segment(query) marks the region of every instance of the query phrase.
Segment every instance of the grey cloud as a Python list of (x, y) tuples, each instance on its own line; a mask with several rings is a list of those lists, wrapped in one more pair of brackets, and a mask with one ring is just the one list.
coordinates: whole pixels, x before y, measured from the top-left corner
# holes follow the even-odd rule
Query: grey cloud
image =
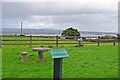
[[(52, 15), (48, 16), (32, 16), (24, 20), (24, 19), (22, 20), (25, 28), (46, 28), (61, 29), (66, 29), (64, 28), (69, 27), (71, 26), (76, 28), (80, 30), (92, 30), (90, 31), (95, 30), (99, 31), (111, 30), (109, 31), (116, 30), (117, 28), (117, 16), (114, 14), (93, 14), (95, 15), (88, 14), (90, 15), (86, 14), (81, 14), (83, 15), (63, 15), (55, 16), (57, 15), (51, 16)], [(19, 20), (15, 19), (16, 20), (12, 19), (11, 20), (11, 21), (4, 20), (7, 22), (3, 23), (5, 22), (2, 23), (6, 25), (3, 26), (10, 27), (17, 27), (21, 26), (18, 24), (20, 23)], [(10, 23), (7, 23), (8, 22)]]
[(83, 6), (76, 3), (68, 2), (63, 2), (65, 3), (61, 2), (36, 2), (38, 3), (34, 2), (3, 2), (2, 4), (3, 8), (2, 6), (3, 17), (27, 17), (31, 15), (67, 15), (82, 14), (90, 14), (105, 13), (114, 12), (111, 10), (107, 10), (107, 9), (102, 7), (100, 8), (91, 7), (88, 5), (84, 6), (83, 4)]
[(74, 27), (80, 30), (97, 31), (117, 31), (117, 12), (116, 12), (112, 10), (107, 10), (106, 8), (102, 7), (101, 8), (95, 7), (90, 7), (90, 5), (80, 5), (76, 3), (68, 2), (62, 3), (64, 2), (41, 2), (37, 3), (31, 2), (5, 2), (2, 4), (3, 22), (3, 27), (12, 27), (19, 28), (20, 26), (20, 22), (23, 21), (23, 27), (26, 28), (45, 28), (60, 29), (64, 29), (67, 27), (73, 26)]

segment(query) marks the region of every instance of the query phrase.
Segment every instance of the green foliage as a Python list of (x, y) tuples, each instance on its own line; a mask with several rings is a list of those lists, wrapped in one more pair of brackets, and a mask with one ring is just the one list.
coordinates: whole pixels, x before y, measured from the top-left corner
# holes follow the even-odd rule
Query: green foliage
[(69, 28), (65, 30), (64, 30), (62, 34), (64, 36), (80, 36), (80, 34), (78, 30), (73, 28)]

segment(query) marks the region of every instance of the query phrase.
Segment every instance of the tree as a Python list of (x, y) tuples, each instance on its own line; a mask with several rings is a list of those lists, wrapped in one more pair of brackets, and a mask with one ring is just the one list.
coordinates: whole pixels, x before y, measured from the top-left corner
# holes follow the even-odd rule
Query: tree
[(80, 36), (80, 32), (76, 29), (72, 28), (67, 28), (69, 29), (66, 29), (62, 32), (62, 36)]

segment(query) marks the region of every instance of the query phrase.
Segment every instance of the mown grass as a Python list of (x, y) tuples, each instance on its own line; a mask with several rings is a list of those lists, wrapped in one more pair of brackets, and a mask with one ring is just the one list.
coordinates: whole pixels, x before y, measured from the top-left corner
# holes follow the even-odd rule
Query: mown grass
[[(65, 46), (61, 48), (66, 48), (67, 51), (70, 57), (69, 58), (65, 58), (63, 59), (62, 72), (62, 77), (65, 78), (117, 78), (118, 76), (118, 46), (109, 46), (112, 44), (102, 44), (98, 47), (97, 48), (96, 44), (91, 45), (84, 45), (83, 47)], [(14, 46), (8, 47), (7, 45), (2, 48), (2, 70), (3, 74), (2, 75), (3, 78), (53, 78), (53, 60), (50, 55), (50, 53), (49, 51), (44, 53), (45, 58), (45, 62), (39, 63), (37, 61), (37, 56), (38, 58), (37, 52), (32, 51), (32, 48), (27, 47), (23, 46)], [(21, 57), (20, 52), (22, 52), (23, 51), (27, 51), (28, 53), (27, 57), (29, 61), (25, 63), (21, 62)], [(37, 47), (39, 46), (35, 46), (33, 47)]]

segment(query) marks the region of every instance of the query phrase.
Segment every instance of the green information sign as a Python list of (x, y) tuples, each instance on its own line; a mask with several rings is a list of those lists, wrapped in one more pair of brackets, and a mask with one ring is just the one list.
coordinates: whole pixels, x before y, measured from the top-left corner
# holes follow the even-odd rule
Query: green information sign
[(49, 51), (51, 52), (50, 53), (52, 57), (53, 58), (64, 58), (69, 57), (68, 53), (67, 53), (66, 49), (53, 49)]

